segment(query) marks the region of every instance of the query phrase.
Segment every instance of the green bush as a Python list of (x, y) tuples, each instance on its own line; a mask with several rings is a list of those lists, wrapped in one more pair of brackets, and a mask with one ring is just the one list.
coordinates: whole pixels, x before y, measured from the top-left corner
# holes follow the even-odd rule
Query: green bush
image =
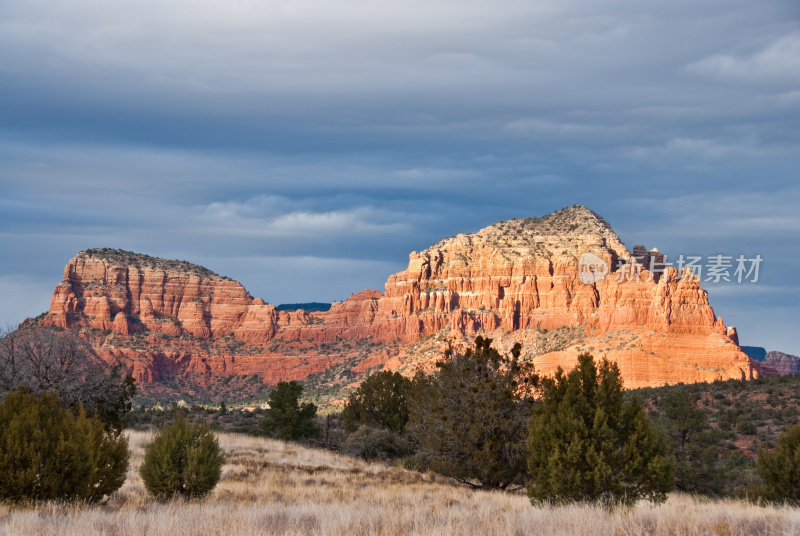
[(363, 425), (382, 426), (394, 433), (402, 433), (408, 421), (408, 411), (407, 396), (412, 382), (397, 372), (383, 371), (369, 376), (361, 384), (349, 397), (343, 411), (344, 429), (350, 434)]
[(410, 452), (408, 443), (406, 439), (393, 433), (386, 428), (363, 425), (349, 435), (341, 448), (345, 453), (360, 457), (366, 460), (377, 459), (396, 459), (406, 455)]
[(146, 448), (145, 457), (140, 473), (147, 491), (159, 500), (166, 500), (177, 495), (187, 498), (196, 498), (205, 496), (214, 488), (219, 480), (224, 459), (218, 443), (212, 431), (206, 425), (196, 425), (189, 423), (184, 414), (180, 411), (173, 422), (161, 429), (151, 444)]
[(427, 377), (419, 375), (414, 379), (409, 399), (409, 432), (416, 446), (417, 459), (427, 467), (471, 486), (489, 489), (507, 489), (524, 486), (525, 481), (526, 439), (527, 435), (526, 422), (530, 411), (531, 389), (538, 381), (530, 365), (519, 360), (521, 346), (516, 344), (510, 355), (502, 355), (491, 347), (491, 340), (477, 336), (474, 349), (469, 349), (462, 354), (454, 354), (448, 350), (446, 360), (437, 364), (439, 370)]
[(633, 504), (643, 497), (655, 502), (666, 500), (666, 493), (673, 487), (673, 475), (663, 436), (654, 429), (637, 399), (624, 400), (621, 377), (616, 365), (604, 360), (598, 370), (590, 354), (579, 355), (579, 366), (565, 375), (560, 368), (555, 377), (542, 379), (542, 401), (536, 405), (529, 422), (528, 494), (534, 504), (545, 501), (557, 503), (580, 502), (599, 503), (607, 507)]
[(709, 495), (722, 495), (724, 488), (723, 474), (719, 466), (722, 455), (722, 432), (710, 427), (706, 413), (697, 406), (698, 394), (691, 393), (686, 389), (677, 388), (668, 392), (661, 401), (661, 411), (657, 413), (657, 422), (666, 436), (674, 470), (675, 488), (681, 491)]
[(779, 436), (777, 448), (771, 452), (763, 449), (759, 451), (757, 462), (758, 475), (763, 479), (766, 489), (766, 499), (777, 501), (784, 501), (795, 506), (800, 505), (800, 426), (793, 426)]
[(14, 502), (29, 500), (74, 500), (97, 501), (117, 490), (124, 482), (128, 465), (127, 441), (119, 432), (108, 429), (97, 416), (88, 417), (81, 407), (76, 414), (61, 406), (58, 397), (52, 393), (45, 393), (38, 397), (22, 386), (16, 391), (7, 394), (0, 406), (0, 498)]
[(314, 403), (298, 403), (303, 390), (303, 385), (296, 381), (290, 382), (280, 382), (270, 394), (268, 402), (269, 407), (266, 411), (266, 415), (261, 427), (263, 434), (275, 438), (285, 440), (297, 440), (307, 438), (317, 437), (321, 436), (321, 431), (314, 421), (317, 409)]
[(755, 424), (749, 421), (742, 421), (738, 423), (736, 428), (739, 433), (745, 435), (755, 435), (757, 432), (757, 428)]

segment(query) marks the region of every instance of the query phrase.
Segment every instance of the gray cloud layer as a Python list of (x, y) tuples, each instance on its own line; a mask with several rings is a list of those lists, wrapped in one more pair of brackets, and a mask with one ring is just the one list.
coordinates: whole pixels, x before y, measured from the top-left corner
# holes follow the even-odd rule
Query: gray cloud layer
[(743, 342), (799, 353), (800, 292), (796, 283), (798, 260), (798, 112), (800, 105), (800, 26), (796, 2), (708, 0), (670, 2), (612, 1), (477, 2), (287, 1), (5, 1), (0, 7), (0, 202), (0, 322), (15, 322), (42, 311), (67, 259), (82, 248), (112, 246), (201, 263), (242, 281), (253, 293), (273, 302), (340, 299), (365, 286), (380, 287), (388, 273), (403, 268), (407, 254), (455, 232), (472, 231), (502, 218), (540, 215), (573, 203), (586, 204), (610, 220), (627, 244), (644, 243), (674, 254), (761, 254), (765, 259), (760, 290), (733, 285), (709, 288), (718, 313), (740, 328)]

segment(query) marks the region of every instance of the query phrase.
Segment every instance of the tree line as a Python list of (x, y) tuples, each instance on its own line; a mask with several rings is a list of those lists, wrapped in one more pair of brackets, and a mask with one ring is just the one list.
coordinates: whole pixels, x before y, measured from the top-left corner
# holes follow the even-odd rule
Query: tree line
[[(491, 347), (492, 340), (478, 337), (474, 347), (460, 353), (448, 350), (433, 373), (407, 378), (396, 372), (382, 371), (368, 377), (349, 396), (341, 414), (346, 439), (341, 444), (342, 451), (367, 458), (385, 458), (412, 469), (433, 470), (475, 488), (511, 490), (525, 488), (533, 503), (591, 502), (608, 506), (632, 504), (643, 498), (660, 503), (671, 489), (708, 496), (723, 496), (726, 489), (726, 456), (717, 430), (713, 429), (691, 393), (678, 389), (669, 391), (649, 415), (635, 393), (625, 392), (618, 366), (605, 360), (597, 364), (589, 353), (580, 354), (576, 368), (568, 372), (559, 370), (553, 378), (538, 377), (530, 364), (521, 362), (519, 345), (506, 356)], [(774, 450), (762, 449), (758, 454), (756, 470), (746, 489), (748, 498), (760, 501), (785, 501), (800, 505), (800, 427), (787, 427)], [(305, 419), (312, 438), (321, 435), (310, 416), (314, 412), (306, 402)], [(298, 400), (303, 388), (298, 382), (291, 382)], [(276, 437), (275, 429), (267, 425), (261, 432)]]
[[(449, 349), (433, 373), (407, 378), (396, 372), (383, 371), (369, 376), (351, 393), (339, 417), (346, 436), (340, 446), (344, 452), (366, 458), (385, 458), (410, 469), (436, 471), (470, 487), (503, 490), (526, 489), (532, 503), (595, 503), (610, 507), (633, 504), (642, 499), (660, 503), (671, 489), (711, 495), (718, 493), (721, 453), (715, 445), (715, 437), (702, 413), (679, 390), (664, 399), (655, 418), (650, 418), (637, 397), (625, 392), (617, 365), (604, 360), (597, 363), (589, 353), (581, 354), (573, 371), (559, 370), (553, 378), (538, 376), (530, 363), (522, 361), (519, 344), (506, 356), (493, 348), (491, 339), (477, 337), (474, 347), (460, 352)], [(79, 337), (67, 331), (37, 328), (16, 331), (0, 338), (0, 499), (10, 501), (65, 499), (101, 502), (123, 484), (128, 467), (128, 447), (122, 429), (136, 387), (132, 379), (98, 357)], [(148, 448), (140, 473), (149, 492), (158, 499), (205, 496), (216, 484), (225, 458), (211, 429), (180, 414), (164, 425)], [(328, 437), (331, 415), (320, 422), (315, 404), (302, 401), (302, 383), (282, 381), (272, 391), (258, 433), (285, 441)], [(774, 450), (761, 450), (757, 462), (759, 481), (750, 488), (754, 498), (800, 504), (800, 426), (786, 430)]]

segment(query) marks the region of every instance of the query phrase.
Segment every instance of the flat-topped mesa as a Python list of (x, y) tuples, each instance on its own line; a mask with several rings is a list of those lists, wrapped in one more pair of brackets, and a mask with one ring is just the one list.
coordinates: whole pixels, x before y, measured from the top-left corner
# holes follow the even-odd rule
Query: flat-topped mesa
[[(99, 346), (135, 359), (142, 381), (159, 377), (164, 355), (186, 371), (206, 370), (208, 374), (258, 374), (272, 381), (302, 378), (358, 356), (366, 363), (411, 371), (437, 360), (436, 349), (421, 344), (427, 335), (440, 334), (437, 340), (466, 340), (476, 334), (487, 334), (507, 351), (514, 342), (522, 342), (524, 352), (542, 373), (552, 373), (559, 366), (569, 370), (582, 350), (619, 363), (627, 388), (755, 376), (757, 370), (739, 347), (736, 333), (716, 317), (699, 282), (670, 268), (650, 278), (649, 260), (662, 260), (659, 252), (636, 245), (631, 253), (604, 219), (585, 207), (575, 205), (543, 217), (502, 221), (470, 234), (460, 234), (410, 254), (408, 268), (388, 277), (384, 292), (365, 290), (332, 305), (329, 311), (280, 311), (251, 296), (240, 283), (193, 264), (108, 249), (83, 251), (68, 263), (43, 322), (64, 327), (89, 328), (129, 336), (144, 331), (146, 347), (116, 336), (93, 336)], [(606, 275), (587, 281), (579, 262), (587, 253)], [(619, 259), (639, 258), (639, 276), (617, 269)], [(557, 344), (544, 330), (572, 333)], [(340, 340), (355, 353), (330, 353)], [(163, 337), (190, 334), (197, 339), (164, 342)], [(388, 345), (351, 345), (346, 342), (367, 339)], [(367, 357), (356, 348), (371, 348)]]
[(202, 267), (187, 262), (166, 260), (121, 250), (103, 248), (82, 251), (66, 265), (62, 282), (56, 287), (45, 323), (67, 328), (77, 325), (128, 335), (145, 328), (152, 332), (175, 336), (187, 333), (195, 337), (207, 338), (232, 333), (243, 339), (266, 338), (273, 336), (276, 328), (276, 316), (274, 307), (252, 297), (240, 283)]

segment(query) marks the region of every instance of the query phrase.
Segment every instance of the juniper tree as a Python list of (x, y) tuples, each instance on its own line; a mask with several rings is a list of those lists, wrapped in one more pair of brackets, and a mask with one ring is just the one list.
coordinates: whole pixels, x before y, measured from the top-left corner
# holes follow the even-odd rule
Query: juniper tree
[(343, 411), (343, 418), (345, 430), (350, 434), (360, 426), (365, 425), (383, 427), (394, 433), (398, 434), (403, 432), (408, 421), (408, 406), (407, 399), (411, 381), (397, 372), (381, 371), (366, 378), (356, 390), (350, 394)]
[(676, 489), (684, 492), (717, 495), (722, 494), (724, 486), (723, 473), (718, 463), (722, 457), (722, 446), (720, 432), (710, 427), (706, 413), (696, 406), (697, 397), (683, 389), (676, 388), (668, 393), (661, 402), (661, 406), (657, 421), (666, 438), (673, 464)]
[(672, 469), (663, 438), (651, 424), (641, 405), (635, 397), (626, 401), (623, 395), (622, 382), (617, 366), (604, 359), (598, 372), (591, 355), (584, 353), (578, 357), (578, 366), (566, 375), (559, 367), (555, 377), (542, 380), (542, 400), (535, 406), (529, 422), (528, 493), (533, 503), (545, 501), (557, 503), (578, 502), (600, 503), (606, 506), (633, 504), (642, 497), (656, 502), (664, 500), (673, 483)]
[(163, 427), (146, 449), (145, 458), (140, 470), (140, 474), (149, 493), (162, 501), (178, 495), (187, 498), (196, 498), (205, 496), (214, 488), (219, 480), (224, 457), (215, 436), (208, 426), (189, 423), (182, 411), (178, 412), (173, 422)]
[(521, 345), (515, 345), (510, 355), (503, 355), (491, 347), (492, 339), (476, 337), (475, 348), (458, 354), (449, 349), (444, 360), (437, 364), (438, 370), (427, 377), (419, 375), (414, 379), (409, 400), (409, 431), (416, 444), (418, 457), (430, 468), (471, 486), (490, 489), (506, 489), (524, 485), (525, 480), (526, 438), (526, 421), (529, 414), (532, 390), (537, 381), (532, 365), (520, 361)]
[(314, 421), (317, 409), (315, 404), (308, 402), (300, 404), (299, 400), (303, 390), (303, 385), (296, 381), (280, 382), (270, 394), (268, 402), (269, 407), (261, 426), (262, 432), (269, 437), (286, 440), (296, 440), (307, 438), (317, 437), (321, 434), (321, 430)]
[(794, 506), (800, 505), (800, 425), (785, 430), (778, 438), (778, 444), (774, 451), (763, 450), (759, 451), (757, 461), (757, 468), (759, 476), (763, 479), (766, 490), (765, 495), (767, 499), (780, 502), (784, 501)]
[(16, 391), (7, 394), (0, 405), (0, 499), (12, 501), (33, 500), (74, 500), (97, 501), (112, 493), (124, 483), (128, 464), (127, 440), (117, 431), (107, 429), (97, 416), (88, 416), (81, 407), (76, 414), (61, 406), (57, 396), (51, 392), (37, 396), (24, 386)]

